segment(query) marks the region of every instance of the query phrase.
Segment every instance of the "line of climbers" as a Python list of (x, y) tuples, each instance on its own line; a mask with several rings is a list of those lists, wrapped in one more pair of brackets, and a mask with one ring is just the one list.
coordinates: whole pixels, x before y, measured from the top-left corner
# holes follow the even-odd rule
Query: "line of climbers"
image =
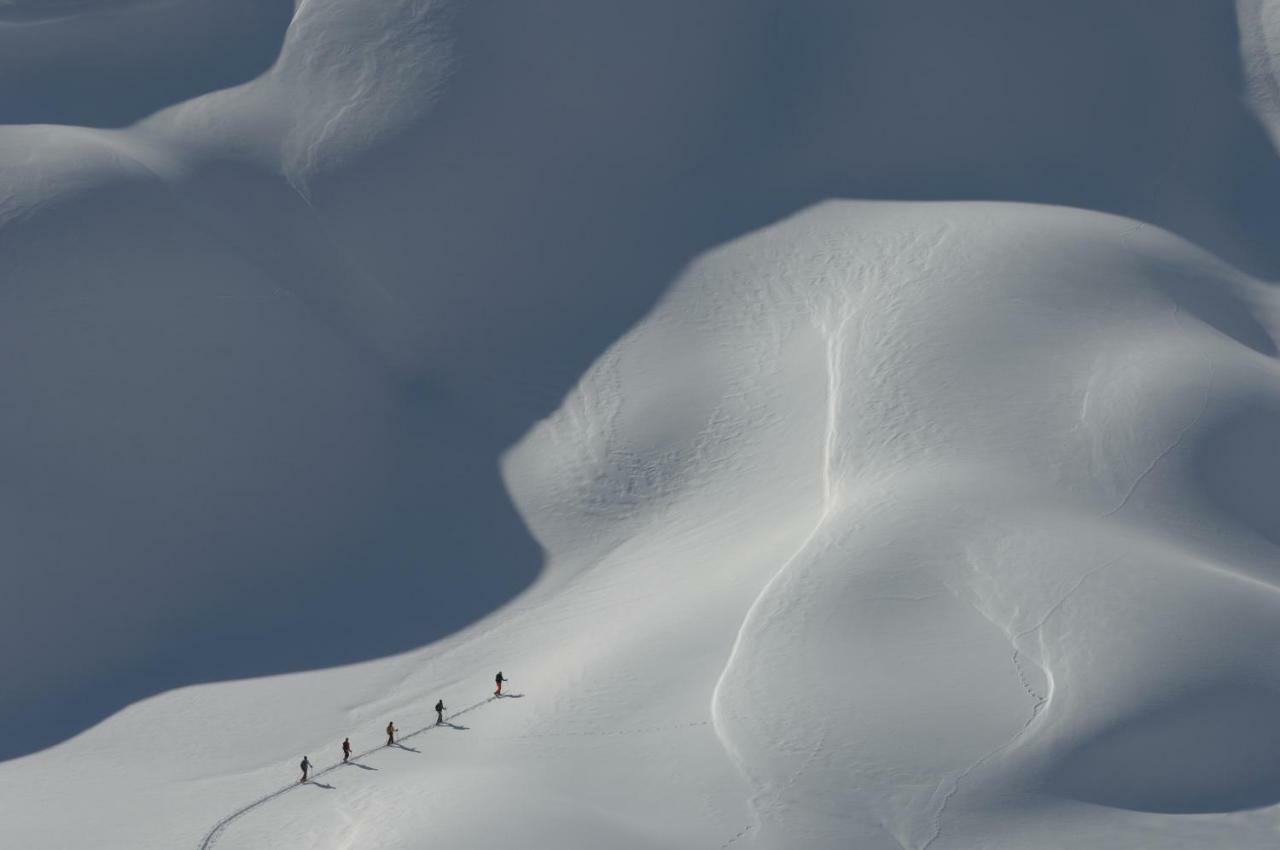
[[(309, 771), (314, 768), (308, 757), (304, 756), (300, 764), (302, 773), (299, 783), (307, 782)], [(395, 736), (399, 729), (390, 721), (386, 726), (387, 741), (386, 746), (395, 746)], [(495, 677), (496, 688), (494, 692), (494, 697), (502, 697), (502, 685), (508, 681), (500, 670)], [(442, 699), (437, 701), (435, 708), (437, 715), (436, 725), (444, 724), (443, 713), (447, 709)], [(349, 738), (344, 738), (341, 747), (343, 755), (342, 762), (348, 763), (352, 750)]]

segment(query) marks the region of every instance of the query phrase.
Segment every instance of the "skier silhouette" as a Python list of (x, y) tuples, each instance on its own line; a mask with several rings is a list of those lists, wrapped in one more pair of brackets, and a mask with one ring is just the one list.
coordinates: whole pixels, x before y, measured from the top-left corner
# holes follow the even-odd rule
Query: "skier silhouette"
[(399, 730), (394, 726), (393, 722), (389, 722), (386, 729), (387, 735), (388, 735), (387, 746), (392, 746), (395, 742), (395, 733)]
[(312, 765), (309, 761), (308, 757), (304, 756), (304, 757), (300, 764), (302, 775), (299, 782), (302, 783), (307, 781), (308, 773), (309, 769), (311, 769)]
[(503, 683), (508, 680), (504, 678), (503, 674), (500, 670), (495, 677), (496, 690), (494, 691), (495, 696), (501, 696), (501, 692)]
[(438, 725), (443, 724), (443, 713), (445, 709), (445, 706), (442, 699), (437, 702), (435, 706), (435, 710), (437, 714), (437, 719), (436, 724)]
[(343, 760), (345, 764), (348, 760), (352, 749), (348, 738), (345, 738), (342, 744)]

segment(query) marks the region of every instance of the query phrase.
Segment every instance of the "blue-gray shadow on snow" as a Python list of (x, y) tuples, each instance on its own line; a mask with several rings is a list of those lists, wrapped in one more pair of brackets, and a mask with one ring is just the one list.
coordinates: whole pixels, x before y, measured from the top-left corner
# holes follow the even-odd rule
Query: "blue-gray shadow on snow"
[(1242, 406), (1226, 419), (1213, 425), (1199, 442), (1195, 461), (1197, 476), (1203, 493), (1214, 506), (1273, 546), (1280, 546), (1280, 411), (1264, 404), (1255, 403)]
[(1248, 682), (1219, 682), (1172, 696), (1115, 721), (1063, 754), (1046, 772), (1045, 788), (1051, 793), (1104, 806), (1159, 813), (1201, 813), (1226, 812), (1264, 807), (1280, 802), (1280, 724), (1275, 723), (1280, 706), (1280, 692)]
[[(124, 178), (9, 225), (1, 242), (0, 377), (24, 414), (0, 419), (7, 474), (0, 495), (0, 553), (10, 582), (0, 618), (3, 678), (1, 759), (63, 741), (132, 702), (183, 685), (336, 666), (399, 653), (430, 643), (486, 616), (532, 584), (544, 555), (515, 509), (498, 471), (498, 458), (562, 401), (585, 370), (650, 309), (690, 258), (829, 197), (982, 198), (1074, 204), (1129, 214), (1173, 229), (1240, 265), (1274, 268), (1275, 242), (1259, 239), (1280, 203), (1274, 154), (1241, 103), (1229, 4), (982, 1), (976, 4), (849, 2), (638, 4), (571, 0), (549, 14), (538, 3), (471, 4), (456, 14), (457, 69), (430, 115), (298, 191), (277, 174), (216, 158), (174, 185)], [(1220, 318), (1262, 351), (1267, 343), (1238, 315)], [(1168, 132), (1192, 115), (1200, 122), (1189, 135)], [(1150, 12), (1164, 27), (1154, 34), (1139, 25)], [(1202, 217), (1197, 198), (1223, 215)]]
[(1244, 99), (1246, 88), (1240, 69), (1240, 29), (1232, 5), (1191, 0), (1089, 0), (1066, 4), (1046, 0), (905, 4), (889, 0), (800, 0), (777, 5), (768, 50), (775, 73), (762, 80), (761, 100), (772, 98), (783, 107), (768, 129), (800, 153), (796, 175), (818, 194), (863, 198), (1015, 200), (1073, 206), (1127, 215), (1169, 229), (1253, 273), (1276, 282), (1280, 275), (1280, 157)]
[(206, 93), (238, 85), (257, 77), (276, 61), (294, 10), (294, 0), (21, 0), (13, 4), (0, 4), (0, 124), (54, 123), (99, 127), (126, 126), (161, 109)]
[(1261, 354), (1271, 357), (1277, 355), (1277, 347), (1270, 334), (1245, 302), (1213, 276), (1203, 276), (1178, 268), (1172, 268), (1167, 263), (1156, 266), (1151, 277), (1177, 307), (1224, 335)]

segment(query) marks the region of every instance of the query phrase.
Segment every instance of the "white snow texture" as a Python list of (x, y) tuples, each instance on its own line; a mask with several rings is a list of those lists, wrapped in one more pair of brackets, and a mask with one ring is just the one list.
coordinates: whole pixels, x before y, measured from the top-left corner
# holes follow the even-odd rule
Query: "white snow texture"
[[(766, 848), (770, 850), (1123, 850), (1127, 848), (1275, 848), (1280, 814), (1280, 0), (135, 0), (0, 0), (0, 848), (200, 848)], [(357, 763), (333, 766), (350, 735)], [(401, 745), (383, 747), (388, 720), (400, 727)], [(297, 784), (304, 753), (321, 772)], [(489, 698), (498, 669), (511, 693)]]

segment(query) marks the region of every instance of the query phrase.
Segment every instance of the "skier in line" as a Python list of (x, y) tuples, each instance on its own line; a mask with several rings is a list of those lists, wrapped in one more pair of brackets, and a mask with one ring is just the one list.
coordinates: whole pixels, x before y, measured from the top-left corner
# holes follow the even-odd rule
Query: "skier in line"
[(387, 746), (395, 745), (395, 733), (399, 730), (394, 726), (393, 722), (389, 722), (386, 729), (388, 737)]
[(508, 680), (504, 678), (503, 674), (500, 670), (495, 677), (496, 689), (494, 693), (497, 696), (502, 696), (501, 692), (503, 683)]
[(304, 756), (304, 757), (300, 764), (302, 775), (298, 783), (306, 783), (308, 776), (308, 772), (312, 767), (308, 757)]
[(348, 762), (352, 749), (350, 743), (349, 738), (345, 738), (342, 744), (343, 760), (344, 763)]
[(436, 725), (440, 725), (443, 724), (443, 713), (445, 709), (445, 706), (442, 699), (437, 702), (435, 706), (435, 710), (437, 714), (437, 718)]

